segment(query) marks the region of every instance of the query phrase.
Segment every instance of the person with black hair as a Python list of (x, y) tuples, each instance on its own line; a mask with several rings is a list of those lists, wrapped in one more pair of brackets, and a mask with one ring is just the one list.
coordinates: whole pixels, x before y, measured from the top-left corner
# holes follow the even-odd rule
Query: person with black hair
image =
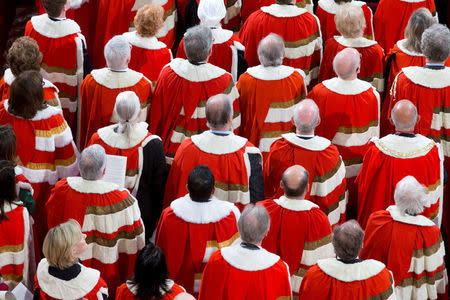
[(17, 284), (21, 282), (29, 288), (33, 287), (33, 279), (35, 272), (33, 238), (29, 213), (28, 212), (17, 197), (16, 188), (16, 181), (15, 166), (13, 162), (8, 160), (0, 160), (0, 247), (1, 251), (0, 260), (0, 274), (11, 291)]
[(179, 294), (185, 292), (185, 289), (170, 279), (165, 256), (163, 251), (152, 243), (148, 243), (139, 254), (135, 263), (134, 277), (117, 288), (116, 296), (115, 300), (131, 300), (135, 299), (144, 300), (150, 300), (154, 299), (163, 300), (169, 300), (173, 299)]
[(217, 250), (235, 243), (239, 237), (237, 222), (240, 214), (238, 208), (229, 202), (218, 200), (214, 195), (215, 178), (211, 170), (206, 165), (198, 165), (189, 172), (187, 183), (188, 194), (175, 200), (163, 211), (156, 230), (156, 243), (166, 254), (170, 278), (184, 286), (187, 291), (197, 297), (199, 291), (202, 271), (211, 254)]

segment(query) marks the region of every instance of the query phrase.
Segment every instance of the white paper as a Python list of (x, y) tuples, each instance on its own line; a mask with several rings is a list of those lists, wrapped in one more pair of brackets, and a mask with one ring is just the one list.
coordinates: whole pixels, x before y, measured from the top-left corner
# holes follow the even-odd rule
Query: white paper
[(114, 183), (118, 185), (123, 188), (125, 187), (125, 180), (127, 160), (126, 156), (107, 155), (106, 164), (105, 174), (102, 180), (109, 182)]
[[(17, 299), (32, 300), (33, 298), (33, 294), (21, 283), (19, 283), (12, 291), (12, 292), (16, 298)], [(6, 299), (8, 299), (7, 297)]]

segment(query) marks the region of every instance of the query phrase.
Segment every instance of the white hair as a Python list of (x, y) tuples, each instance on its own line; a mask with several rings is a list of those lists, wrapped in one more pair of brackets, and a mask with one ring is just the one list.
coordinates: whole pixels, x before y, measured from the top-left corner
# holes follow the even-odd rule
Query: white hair
[(225, 18), (226, 12), (226, 8), (222, 0), (201, 0), (198, 6), (197, 14), (201, 25), (208, 27), (213, 27), (220, 26), (221, 19)]
[(104, 50), (104, 54), (108, 67), (113, 70), (119, 70), (127, 68), (128, 62), (131, 55), (131, 46), (127, 40), (121, 35), (116, 35), (108, 41), (108, 42), (105, 46)]
[(450, 54), (450, 30), (446, 26), (439, 24), (434, 24), (424, 31), (422, 35), (421, 46), (422, 52), (428, 60), (435, 62), (445, 62), (448, 58)]
[(115, 112), (120, 124), (119, 127), (119, 132), (124, 134), (128, 137), (130, 137), (132, 127), (131, 123), (137, 119), (140, 111), (140, 102), (138, 96), (132, 91), (124, 91), (119, 94), (116, 98), (115, 106), (114, 108)]
[(104, 148), (98, 144), (94, 144), (84, 149), (81, 154), (79, 163), (79, 167), (80, 173), (82, 178), (86, 180), (99, 180), (103, 174), (106, 164), (106, 154)]
[(273, 33), (271, 33), (261, 40), (258, 46), (257, 51), (258, 57), (260, 62), (264, 67), (273, 66), (277, 66), (281, 65), (284, 57), (285, 48), (284, 41), (282, 37)]
[(401, 180), (397, 183), (394, 194), (394, 200), (396, 205), (401, 211), (411, 215), (415, 215), (423, 212), (426, 196), (426, 188), (421, 184), (412, 176), (406, 176)]
[(245, 208), (240, 217), (238, 221), (238, 229), (240, 233), (242, 241), (255, 244), (260, 243), (267, 233), (270, 227), (270, 217), (266, 209), (261, 205), (248, 204)]

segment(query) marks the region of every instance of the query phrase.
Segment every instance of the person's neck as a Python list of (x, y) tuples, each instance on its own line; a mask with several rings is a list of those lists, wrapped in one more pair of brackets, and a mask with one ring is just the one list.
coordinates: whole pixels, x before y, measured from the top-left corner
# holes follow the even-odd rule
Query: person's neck
[(224, 126), (219, 128), (211, 128), (211, 131), (226, 132), (227, 132), (231, 131), (231, 124), (228, 124)]
[(306, 195), (296, 196), (290, 196), (284, 195), (287, 199), (292, 200), (305, 200), (304, 197)]
[(399, 133), (414, 134), (414, 128), (402, 129), (400, 129), (396, 128), (396, 132)]
[(124, 72), (128, 70), (128, 65), (125, 65), (125, 66), (113, 68), (114, 67), (109, 67), (108, 65), (108, 68), (109, 70), (115, 72)]
[(66, 11), (64, 8), (61, 12), (61, 14), (56, 18), (62, 19), (66, 18)]
[(443, 65), (445, 64), (445, 60), (444, 62), (439, 62), (433, 61), (426, 59), (426, 64), (439, 65)]
[(303, 132), (303, 133), (298, 130), (296, 130), (296, 134), (300, 136), (314, 136), (315, 134), (315, 132), (313, 131), (307, 133)]
[(350, 77), (343, 79), (345, 78), (339, 77), (341, 80), (348, 81), (352, 81), (356, 79), (357, 79), (357, 74), (355, 74)]

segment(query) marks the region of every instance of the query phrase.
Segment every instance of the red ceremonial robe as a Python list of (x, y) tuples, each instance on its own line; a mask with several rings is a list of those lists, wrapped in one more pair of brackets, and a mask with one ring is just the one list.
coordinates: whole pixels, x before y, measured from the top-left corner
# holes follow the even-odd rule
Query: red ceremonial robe
[[(130, 280), (126, 280), (128, 281), (117, 288), (116, 296), (115, 300), (136, 300), (137, 286)], [(166, 285), (169, 290), (168, 292), (163, 294), (163, 297), (157, 300), (172, 300), (179, 294), (185, 292), (185, 289), (181, 286), (175, 283), (172, 280), (168, 279), (166, 281)], [(154, 298), (149, 300), (155, 300)]]
[(149, 105), (152, 92), (151, 82), (141, 73), (128, 69), (124, 72), (118, 72), (103, 68), (104, 69), (93, 70), (84, 80), (81, 85), (81, 99), (80, 108), (79, 135), (78, 137), (80, 149), (86, 147), (92, 135), (99, 129), (106, 126), (111, 125), (117, 121), (117, 118), (113, 115), (116, 98), (118, 94), (124, 91), (131, 91), (135, 92), (141, 103), (141, 112), (140, 121), (144, 121), (147, 116), (147, 106)]
[(249, 154), (255, 154), (260, 155), (260, 151), (244, 138), (231, 134), (224, 136), (215, 135), (209, 131), (206, 131), (201, 134), (193, 136), (181, 144), (176, 154), (168, 176), (163, 207), (167, 207), (172, 201), (188, 193), (186, 185), (190, 171), (196, 166), (200, 164), (207, 165), (213, 172), (215, 179), (215, 195), (218, 199), (235, 203), (242, 206), (250, 203), (249, 178), (251, 174), (251, 168), (249, 158)]
[[(251, 14), (259, 9), (264, 6), (268, 6), (275, 3), (275, 1), (273, 0), (246, 0), (242, 5), (240, 16), (243, 24)], [(308, 12), (313, 13), (313, 4), (312, 0), (296, 0), (296, 1), (295, 5), (301, 8), (304, 8), (308, 10)]]
[(350, 47), (356, 49), (361, 55), (361, 60), (360, 71), (358, 75), (359, 79), (369, 82), (380, 92), (384, 92), (384, 80), (383, 76), (384, 62), (384, 52), (380, 45), (376, 42), (362, 37), (358, 38), (346, 38), (342, 36), (334, 36), (326, 41), (324, 53), (319, 75), (319, 82), (336, 77), (337, 76), (333, 69), (333, 61), (337, 53), (338, 53), (344, 49)]
[(240, 215), (239, 210), (232, 204), (213, 197), (207, 202), (196, 202), (192, 201), (188, 194), (174, 201), (163, 211), (156, 230), (155, 244), (161, 248), (165, 254), (169, 271), (169, 277), (183, 286), (188, 292), (193, 294), (197, 297), (200, 289), (200, 285), (204, 268), (212, 253), (221, 248), (227, 247), (240, 240), (237, 225), (237, 221)]
[(371, 258), (385, 263), (387, 268), (392, 271), (395, 281), (395, 293), (398, 299), (447, 299), (447, 286), (448, 282), (444, 259), (445, 252), (444, 245), (439, 229), (433, 222), (421, 215), (411, 216), (404, 213), (396, 206), (389, 206), (386, 211), (377, 211), (370, 216), (364, 236), (364, 246), (360, 254), (360, 258)]
[(129, 63), (129, 68), (141, 73), (152, 82), (152, 87), (155, 87), (156, 82), (163, 67), (171, 61), (172, 57), (171, 50), (167, 48), (166, 44), (157, 40), (156, 37), (143, 37), (139, 35), (135, 31), (122, 34), (132, 46), (131, 55), (131, 59)]
[(289, 267), (291, 278), (291, 286), (294, 297), (299, 297), (299, 290), (303, 277), (311, 266), (317, 263), (318, 259), (330, 258), (335, 256), (332, 241), (332, 233), (330, 225), (326, 215), (322, 212), (318, 206), (307, 200), (294, 200), (284, 196), (274, 200), (270, 199), (257, 203), (264, 206), (269, 214), (270, 218), (270, 227), (269, 231), (262, 241), (262, 247), (272, 253), (279, 255), (282, 260), (286, 262)]
[[(232, 31), (219, 28), (210, 28), (213, 36), (213, 43), (212, 50), (211, 54), (208, 59), (208, 63), (214, 65), (223, 69), (232, 75), (234, 81), (237, 82), (238, 70), (238, 50), (244, 51), (245, 49), (240, 40)], [(177, 51), (177, 57), (187, 59), (185, 52), (184, 47), (184, 37), (181, 41)]]
[(137, 200), (125, 189), (121, 189), (117, 185), (100, 180), (94, 181), (85, 180), (80, 177), (68, 177), (58, 182), (53, 190), (46, 206), (48, 213), (48, 227), (51, 228), (72, 218), (80, 223), (82, 232), (87, 235), (86, 240), (89, 248), (79, 256), (85, 267), (91, 267), (100, 271), (109, 288), (109, 294), (113, 297), (118, 286), (133, 275), (135, 261), (139, 252), (145, 245), (145, 235)]
[(241, 124), (240, 131), (240, 135), (248, 139), (251, 143), (260, 148), (264, 158), (268, 155), (271, 145), (275, 140), (280, 138), (282, 134), (295, 131), (295, 126), (292, 121), (294, 105), (305, 98), (306, 92), (306, 88), (303, 79), (304, 73), (297, 69), (282, 65), (274, 67), (264, 67), (260, 65), (248, 69), (246, 73), (242, 74), (239, 79), (237, 86), (240, 96)]
[(433, 15), (436, 15), (436, 10), (434, 0), (380, 0), (374, 16), (374, 27), (377, 41), (383, 48), (386, 54), (393, 46), (396, 42), (404, 37), (404, 30), (411, 15), (415, 11), (420, 7), (424, 7), (430, 10)]
[(17, 166), (13, 169), (15, 170), (15, 175), (16, 191), (17, 195), (19, 195), (20, 189), (28, 190), (32, 196), (34, 195), (34, 191), (32, 186), (28, 179), (23, 175), (23, 171), (21, 167)]
[(10, 204), (6, 202), (2, 208), (6, 216), (0, 223), (0, 274), (11, 291), (20, 281), (31, 290), (33, 288), (32, 284), (35, 271), (34, 251), (33, 242), (33, 235), (31, 229), (32, 224), (27, 208), (14, 202)]
[(349, 200), (347, 208), (351, 215), (356, 213), (357, 195), (357, 189), (354, 185), (354, 181), (360, 170), (365, 152), (367, 151), (369, 142), (372, 137), (379, 137), (379, 120), (380, 100), (378, 92), (368, 83), (359, 79), (351, 80), (343, 80), (339, 78), (335, 78), (325, 81), (315, 87), (306, 97), (312, 99), (317, 103), (320, 112), (321, 122), (316, 129), (316, 134), (324, 137), (330, 140), (338, 149), (341, 155), (346, 168), (347, 187), (349, 191)]
[(83, 264), (79, 264), (81, 271), (76, 277), (69, 280), (66, 280), (58, 278), (49, 273), (49, 262), (44, 258), (39, 263), (36, 276), (36, 289), (40, 290), (38, 295), (39, 299), (45, 300), (68, 299), (80, 299), (93, 300), (104, 299), (104, 296), (108, 296), (108, 288), (105, 282), (100, 275), (99, 271), (95, 269), (87, 267)]
[(177, 11), (176, 2), (175, 0), (160, 0), (156, 1), (152, 0), (133, 0), (134, 4), (129, 15), (129, 31), (135, 30), (134, 25), (134, 19), (136, 15), (138, 10), (146, 5), (150, 4), (154, 4), (162, 6), (164, 10), (164, 13), (163, 17), (164, 21), (162, 28), (156, 33), (156, 38), (163, 43), (170, 49), (174, 46), (175, 39), (176, 33)]
[(232, 102), (233, 106), (234, 115), (232, 127), (237, 134), (240, 124), (239, 101), (239, 94), (232, 79), (231, 75), (224, 70), (208, 63), (197, 65), (192, 64), (187, 60), (176, 58), (169, 63), (161, 72), (152, 101), (149, 117), (150, 131), (160, 136), (164, 144), (167, 161), (170, 165), (181, 142), (196, 134), (199, 134), (208, 129), (206, 122), (205, 108), (206, 102), (211, 96), (219, 94), (225, 94), (229, 96)]
[(29, 36), (36, 40), (40, 51), (43, 55), (43, 59), (41, 65), (41, 73), (44, 78), (55, 84), (59, 91), (59, 98), (63, 109), (64, 117), (74, 133), (76, 132), (76, 114), (79, 98), (78, 90), (83, 78), (83, 44), (86, 45), (85, 39), (81, 32), (80, 27), (73, 20), (67, 19), (59, 21), (53, 21), (46, 14), (33, 17), (28, 22), (25, 29), (25, 36)]
[(36, 209), (33, 215), (37, 221), (34, 226), (37, 239), (36, 252), (39, 257), (43, 241), (48, 230), (46, 221), (47, 220), (45, 206), (53, 186), (59, 179), (69, 176), (73, 176), (78, 174), (78, 162), (77, 158), (78, 152), (73, 140), (71, 131), (64, 119), (60, 109), (50, 106), (37, 112), (35, 116), (29, 120), (14, 116), (8, 112), (8, 100), (5, 100), (0, 106), (0, 125), (10, 124), (15, 131), (17, 138), (17, 147), (18, 165), (22, 170), (25, 177), (30, 181), (34, 191), (34, 197), (36, 205)]
[(203, 274), (199, 300), (207, 300), (211, 299), (220, 300), (233, 300), (237, 299), (256, 300), (291, 299), (291, 293), (289, 269), (286, 263), (281, 260), (279, 256), (271, 253), (262, 248), (256, 249), (247, 249), (237, 244), (230, 247), (227, 247), (215, 252), (211, 257), (207, 264)]
[(282, 175), (287, 168), (293, 165), (302, 165), (309, 173), (309, 183), (310, 189), (305, 197), (310, 201), (318, 205), (323, 212), (327, 215), (332, 228), (345, 221), (345, 217), (347, 200), (345, 171), (345, 167), (337, 149), (330, 141), (324, 138), (317, 136), (310, 139), (303, 139), (297, 136), (293, 132), (289, 134), (284, 134), (281, 139), (274, 142), (271, 147), (270, 152), (265, 161), (263, 170), (264, 174), (264, 182), (265, 198), (277, 198), (283, 195), (283, 191), (280, 185)]
[[(336, 35), (340, 35), (336, 27), (335, 20), (335, 16), (341, 8), (342, 4), (338, 4), (333, 0), (319, 0), (316, 12), (317, 17), (319, 18), (321, 27), (322, 35), (324, 42)], [(364, 33), (364, 37), (371, 40), (375, 40), (374, 30), (373, 29), (373, 16), (372, 11), (365, 2), (353, 0), (354, 1), (349, 1), (354, 5), (356, 5), (362, 8), (364, 15), (366, 23), (366, 27)], [(349, 2), (341, 2), (344, 4)]]
[[(59, 91), (58, 88), (45, 78), (44, 81), (43, 89), (44, 95), (44, 101), (49, 105), (61, 108), (61, 104), (58, 95)], [(9, 93), (11, 84), (15, 80), (15, 76), (12, 73), (10, 68), (5, 70), (3, 78), (0, 81), (0, 101), (4, 100), (9, 99)]]
[(363, 228), (365, 228), (370, 215), (374, 212), (385, 209), (390, 205), (394, 204), (394, 193), (397, 183), (406, 176), (410, 175), (415, 177), (419, 182), (427, 187), (428, 193), (423, 215), (440, 222), (442, 215), (443, 171), (442, 166), (443, 160), (439, 153), (440, 151), (437, 145), (430, 139), (418, 134), (414, 137), (407, 137), (396, 135), (389, 135), (379, 139), (374, 139), (372, 144), (367, 151), (364, 157), (363, 165), (360, 173), (357, 178), (358, 190), (358, 221)]
[(393, 276), (383, 263), (375, 260), (365, 260), (360, 262), (350, 263), (346, 264), (334, 258), (317, 261), (317, 265), (311, 267), (304, 277), (300, 289), (300, 297), (297, 299), (304, 300), (315, 299), (319, 300), (340, 299), (352, 300), (369, 299), (383, 299), (392, 300), (396, 299), (394, 293)]
[(257, 53), (257, 48), (260, 40), (270, 33), (275, 33), (284, 38), (286, 48), (283, 64), (301, 69), (305, 72), (306, 76), (305, 84), (311, 88), (316, 82), (318, 77), (320, 61), (321, 62), (322, 40), (319, 21), (316, 16), (310, 13), (305, 9), (290, 5), (284, 5), (274, 4), (269, 6), (261, 7), (261, 9), (253, 13), (247, 20), (240, 31), (239, 36), (245, 47), (245, 57), (249, 67), (256, 66), (260, 64)]

